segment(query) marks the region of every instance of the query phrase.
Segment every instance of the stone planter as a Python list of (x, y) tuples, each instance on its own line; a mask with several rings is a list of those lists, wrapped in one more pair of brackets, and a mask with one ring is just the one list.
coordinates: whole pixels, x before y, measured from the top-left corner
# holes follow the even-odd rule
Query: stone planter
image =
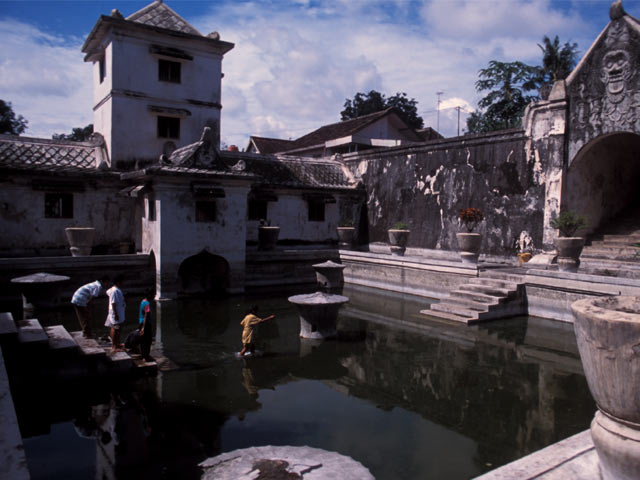
[(65, 232), (70, 248), (71, 256), (86, 256), (90, 255), (94, 237), (95, 235), (95, 228), (89, 227), (71, 227), (65, 228)]
[(580, 264), (579, 258), (584, 245), (584, 238), (580, 237), (556, 237), (554, 240), (554, 246), (556, 247), (558, 254), (557, 262), (559, 271), (573, 272), (577, 272)]
[(343, 249), (352, 249), (353, 241), (355, 233), (355, 227), (337, 227), (337, 234), (339, 243), (339, 247)]
[(618, 296), (602, 298), (590, 298), (576, 301), (571, 306), (575, 320), (574, 325), (578, 347), (588, 385), (599, 409), (591, 425), (591, 433), (599, 458), (603, 480), (624, 479), (636, 479), (640, 468), (640, 358), (638, 346), (640, 335), (640, 297)]
[(319, 264), (314, 264), (313, 267), (316, 273), (317, 282), (319, 286), (327, 291), (338, 291), (342, 289), (344, 282), (344, 278), (343, 271), (346, 265), (339, 264), (330, 260)]
[(259, 250), (273, 250), (275, 247), (278, 239), (280, 228), (279, 226), (259, 226), (258, 229)]
[(410, 230), (389, 229), (388, 232), (390, 247), (392, 255), (403, 256), (406, 250), (406, 246), (408, 241)]
[(456, 234), (461, 258), (463, 263), (476, 264), (478, 261), (482, 238), (481, 234), (475, 233), (462, 232)]

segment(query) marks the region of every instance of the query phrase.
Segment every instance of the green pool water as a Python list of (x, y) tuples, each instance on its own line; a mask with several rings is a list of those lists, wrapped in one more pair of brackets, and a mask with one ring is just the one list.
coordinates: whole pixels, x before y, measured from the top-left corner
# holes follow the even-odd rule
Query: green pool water
[[(340, 311), (338, 339), (322, 342), (300, 340), (297, 311), (286, 299), (297, 290), (215, 300), (185, 300), (155, 304), (157, 326), (155, 347), (179, 366), (176, 370), (126, 383), (84, 382), (49, 392), (45, 402), (28, 401), (18, 410), (32, 479), (113, 478), (200, 478), (197, 463), (208, 457), (239, 448), (264, 445), (307, 445), (349, 455), (366, 466), (377, 479), (468, 479), (588, 428), (595, 409), (582, 372), (571, 324), (524, 317), (468, 327), (418, 319), (428, 300), (369, 289), (346, 288), (343, 293), (352, 300)], [(240, 348), (241, 320), (251, 305), (259, 304), (261, 315), (276, 314), (276, 320), (259, 327), (260, 356), (240, 359), (235, 354)], [(129, 329), (133, 328), (138, 299), (129, 299), (127, 312)], [(72, 310), (56, 314), (56, 319), (75, 327)], [(95, 319), (98, 332), (102, 322)]]

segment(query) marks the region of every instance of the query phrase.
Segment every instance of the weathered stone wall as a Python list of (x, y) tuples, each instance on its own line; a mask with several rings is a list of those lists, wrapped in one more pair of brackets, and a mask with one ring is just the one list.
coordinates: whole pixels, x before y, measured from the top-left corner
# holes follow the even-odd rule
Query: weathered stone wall
[(541, 160), (526, 154), (523, 131), (511, 130), (482, 135), (477, 135), (437, 141), (421, 146), (388, 149), (346, 156), (345, 163), (364, 184), (367, 196), (368, 238), (370, 242), (387, 241), (386, 230), (399, 220), (409, 224), (411, 231), (409, 246), (414, 247), (451, 250), (457, 249), (456, 233), (460, 230), (458, 215), (460, 208), (479, 207), (487, 217), (476, 230), (483, 234), (483, 253), (514, 254), (513, 242), (523, 229), (529, 232), (538, 248), (542, 243), (545, 184), (539, 173)]

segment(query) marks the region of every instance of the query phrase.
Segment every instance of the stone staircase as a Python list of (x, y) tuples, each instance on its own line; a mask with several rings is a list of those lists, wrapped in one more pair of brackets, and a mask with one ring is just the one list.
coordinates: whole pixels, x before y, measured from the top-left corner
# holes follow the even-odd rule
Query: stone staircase
[(581, 257), (582, 260), (595, 261), (602, 260), (609, 261), (636, 262), (640, 264), (640, 205), (632, 205), (623, 211), (603, 227), (598, 233), (593, 235), (588, 243), (584, 248)]
[(105, 343), (100, 345), (96, 340), (84, 338), (81, 332), (68, 332), (61, 324), (43, 328), (37, 319), (14, 320), (11, 313), (0, 313), (0, 345), (5, 356), (10, 356), (8, 363), (18, 366), (25, 365), (36, 368), (44, 374), (64, 378), (72, 378), (97, 375), (144, 374), (155, 373), (157, 369), (157, 362), (146, 362), (138, 355), (121, 352), (111, 353), (111, 346)]
[(524, 293), (524, 286), (521, 275), (504, 272), (488, 271), (480, 272), (481, 276), (470, 279), (468, 283), (461, 285), (455, 290), (450, 291), (448, 296), (442, 299), (437, 303), (431, 304), (429, 309), (421, 310), (421, 314), (433, 318), (470, 324), (507, 317), (521, 315), (526, 313), (526, 305)]

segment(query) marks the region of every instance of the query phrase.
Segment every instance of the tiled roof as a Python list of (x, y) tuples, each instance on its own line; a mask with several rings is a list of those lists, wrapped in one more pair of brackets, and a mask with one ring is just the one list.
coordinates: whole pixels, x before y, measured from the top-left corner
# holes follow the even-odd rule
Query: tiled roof
[(384, 110), (352, 119), (338, 122), (333, 124), (323, 126), (295, 140), (286, 150), (289, 151), (321, 144), (325, 143), (326, 141), (344, 137), (355, 133), (366, 126), (391, 113), (392, 108), (388, 108)]
[(126, 20), (132, 21), (143, 24), (194, 35), (201, 35), (201, 33), (197, 30), (161, 0), (157, 0), (126, 18)]
[(260, 183), (278, 186), (312, 188), (355, 188), (355, 182), (341, 162), (329, 160), (317, 160), (280, 157), (276, 158), (252, 156), (244, 159), (247, 172), (256, 175)]
[(7, 135), (0, 135), (0, 167), (6, 167), (35, 170), (67, 169), (78, 170), (96, 170), (96, 145), (88, 142), (75, 142), (59, 140), (53, 140)]
[(252, 141), (258, 151), (255, 153), (266, 154), (271, 154), (285, 151), (289, 149), (294, 148), (294, 142), (290, 140), (277, 139), (273, 138), (262, 137), (254, 136), (250, 136), (250, 145)]

